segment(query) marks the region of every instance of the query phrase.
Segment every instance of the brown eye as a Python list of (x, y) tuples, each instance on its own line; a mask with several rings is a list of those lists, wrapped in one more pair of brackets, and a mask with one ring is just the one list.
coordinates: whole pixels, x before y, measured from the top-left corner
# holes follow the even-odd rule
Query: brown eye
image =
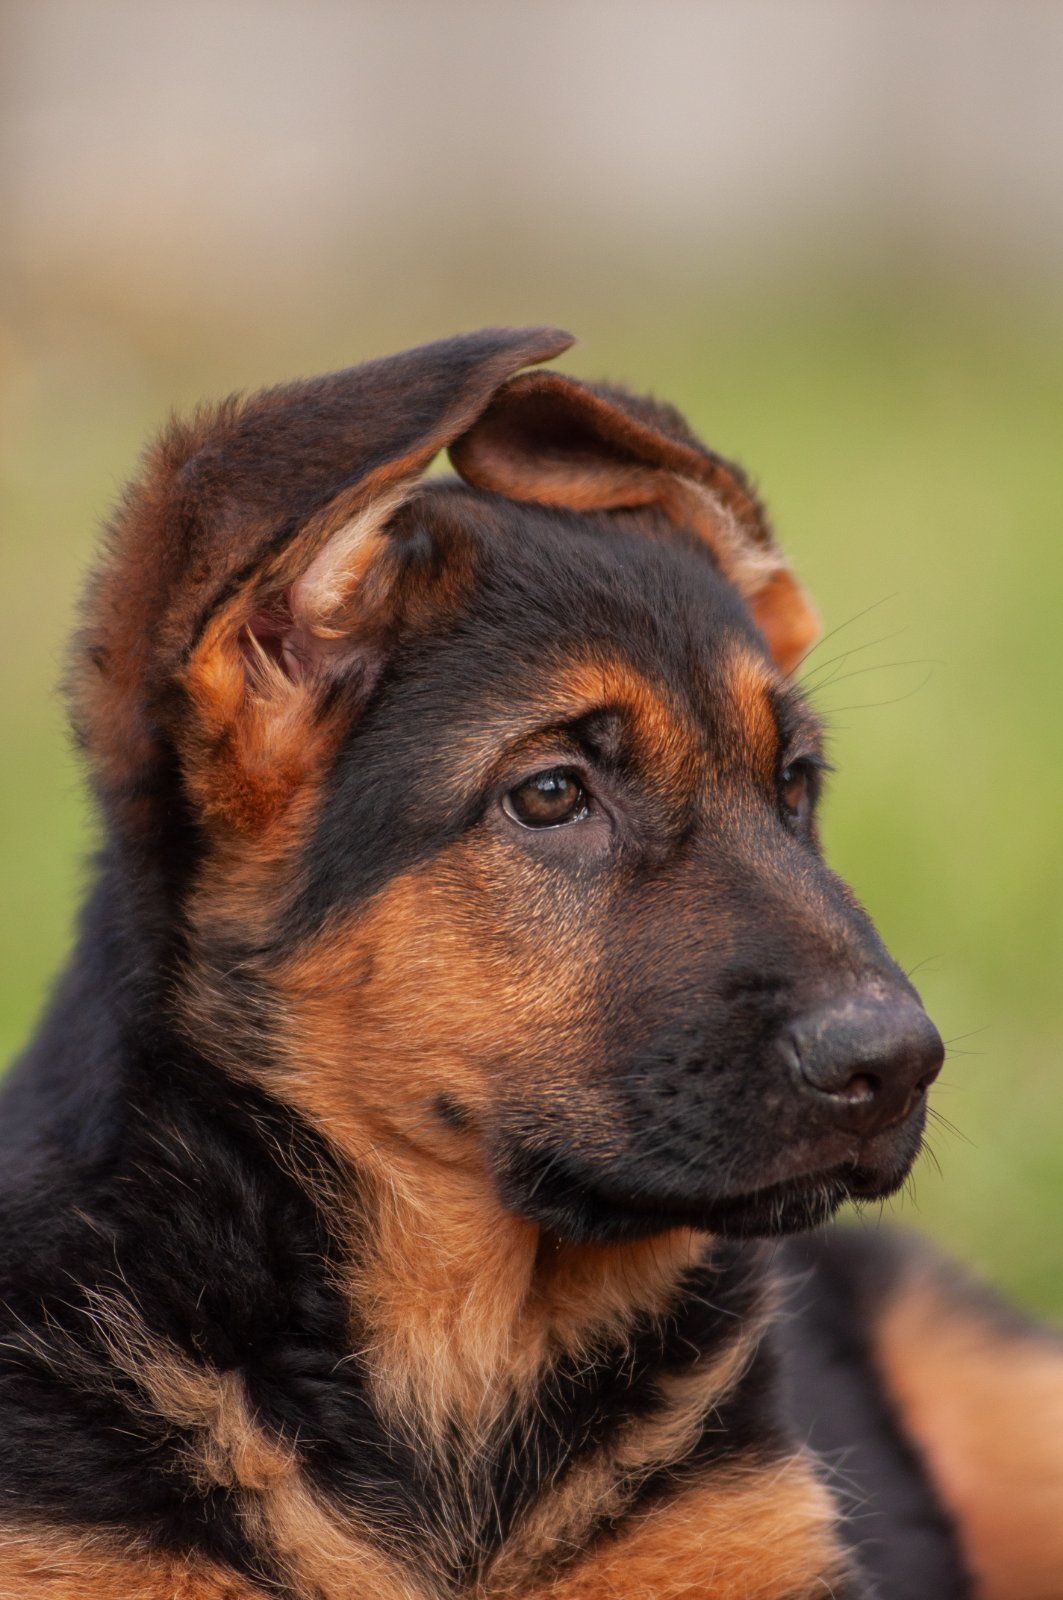
[(549, 828), (581, 820), (588, 812), (587, 796), (577, 776), (567, 769), (557, 768), (538, 773), (510, 791), (503, 797), (502, 804), (506, 814), (525, 828)]

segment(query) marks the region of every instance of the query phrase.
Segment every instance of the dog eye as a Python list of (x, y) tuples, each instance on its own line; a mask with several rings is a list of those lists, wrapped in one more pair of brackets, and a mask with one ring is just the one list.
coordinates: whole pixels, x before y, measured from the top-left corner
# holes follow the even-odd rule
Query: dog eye
[(813, 778), (811, 764), (805, 761), (796, 761), (789, 764), (780, 771), (778, 781), (780, 803), (787, 820), (793, 824), (800, 824), (807, 818), (813, 800)]
[(586, 793), (577, 776), (569, 770), (557, 767), (534, 775), (504, 795), (502, 802), (503, 809), (510, 818), (526, 828), (550, 828), (578, 821), (588, 814), (588, 801)]

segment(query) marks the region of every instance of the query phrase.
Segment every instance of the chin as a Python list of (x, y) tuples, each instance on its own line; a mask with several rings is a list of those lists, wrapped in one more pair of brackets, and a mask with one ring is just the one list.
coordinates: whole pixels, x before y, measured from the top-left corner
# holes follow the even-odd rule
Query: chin
[(808, 1231), (829, 1222), (844, 1203), (886, 1199), (899, 1190), (910, 1168), (908, 1162), (903, 1168), (890, 1172), (864, 1167), (841, 1167), (753, 1190), (748, 1194), (707, 1203), (703, 1212), (705, 1229), (724, 1237), (767, 1238)]
[(637, 1161), (616, 1165), (604, 1172), (565, 1152), (511, 1146), (496, 1170), (496, 1181), (506, 1208), (572, 1244), (635, 1241), (683, 1227), (730, 1238), (769, 1238), (807, 1231), (829, 1222), (843, 1203), (886, 1199), (901, 1188), (918, 1153), (921, 1130), (913, 1128), (876, 1140), (855, 1159), (829, 1162), (778, 1178), (779, 1158), (764, 1162), (762, 1179), (754, 1172), (747, 1186), (724, 1194), (701, 1188), (689, 1194), (667, 1182), (667, 1175), (655, 1172), (651, 1183), (640, 1177)]

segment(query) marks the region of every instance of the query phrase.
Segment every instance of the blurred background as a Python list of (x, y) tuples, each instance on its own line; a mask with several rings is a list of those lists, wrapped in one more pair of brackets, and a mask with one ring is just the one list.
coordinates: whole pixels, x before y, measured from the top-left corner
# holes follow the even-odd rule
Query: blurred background
[(171, 406), (337, 366), (483, 323), (557, 322), (581, 336), (568, 369), (624, 381), (678, 402), (707, 441), (753, 469), (796, 565), (818, 598), (829, 634), (804, 673), (830, 728), (837, 773), (827, 805), (826, 844), (919, 986), (951, 1047), (928, 1157), (894, 1214), (936, 1234), (1036, 1309), (1063, 1313), (1063, 880), (1063, 6), (1042, 0), (403, 0), (28, 0), (0, 5), (0, 533), (0, 760), (0, 1042), (5, 1060), (25, 1039), (70, 937), (94, 836), (57, 689), (77, 591), (101, 518)]

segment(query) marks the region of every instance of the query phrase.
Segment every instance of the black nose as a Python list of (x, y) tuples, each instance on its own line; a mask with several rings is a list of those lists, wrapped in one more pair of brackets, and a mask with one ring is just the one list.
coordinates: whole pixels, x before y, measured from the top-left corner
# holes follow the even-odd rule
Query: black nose
[(904, 1120), (913, 1112), (940, 1070), (945, 1050), (937, 1030), (917, 1002), (905, 996), (891, 1000), (857, 996), (830, 1001), (791, 1023), (780, 1043), (801, 1091), (838, 1126), (865, 1138)]

